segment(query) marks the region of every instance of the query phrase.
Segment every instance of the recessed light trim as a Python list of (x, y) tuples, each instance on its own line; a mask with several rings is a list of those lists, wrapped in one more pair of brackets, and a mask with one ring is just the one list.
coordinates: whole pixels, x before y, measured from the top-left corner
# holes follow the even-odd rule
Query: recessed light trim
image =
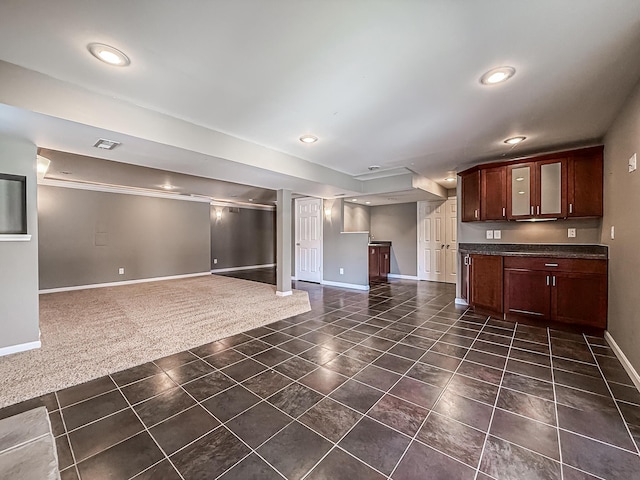
[(357, 202), (359, 200), (355, 198), (354, 198), (350, 200), (353, 202)]
[(317, 137), (313, 135), (308, 134), (300, 136), (299, 140), (304, 143), (309, 144), (314, 143), (318, 141), (318, 137)]
[(90, 53), (99, 60), (110, 65), (115, 66), (124, 67), (130, 65), (131, 62), (128, 56), (121, 51), (109, 45), (98, 43), (90, 43), (87, 47)]
[(365, 204), (369, 205), (370, 203), (371, 205), (371, 201), (365, 201)]
[(522, 136), (514, 136), (516, 137), (511, 137), (509, 138), (504, 140), (504, 143), (507, 144), (512, 145), (516, 145), (524, 141), (528, 137)]
[(164, 184), (160, 186), (165, 190), (169, 190), (169, 191), (174, 189), (175, 187), (173, 185), (169, 184)]
[(504, 82), (509, 79), (514, 75), (516, 71), (514, 67), (508, 66), (503, 66), (501, 67), (494, 68), (488, 71), (480, 78), (480, 82), (484, 85), (492, 85)]
[(100, 149), (108, 150), (112, 150), (122, 144), (119, 142), (100, 138), (93, 146)]

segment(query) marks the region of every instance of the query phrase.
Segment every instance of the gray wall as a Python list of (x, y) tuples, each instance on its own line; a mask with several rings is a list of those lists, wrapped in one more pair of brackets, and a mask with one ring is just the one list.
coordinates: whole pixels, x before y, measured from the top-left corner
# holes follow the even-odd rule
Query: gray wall
[[(205, 203), (45, 186), (40, 186), (38, 203), (40, 236), (39, 249), (41, 289), (75, 286), (203, 272), (210, 271), (210, 205)], [(125, 275), (118, 275), (118, 267), (125, 267)]]
[[(324, 200), (323, 210), (331, 208), (331, 216), (323, 215), (323, 280), (360, 285), (368, 285), (368, 251), (367, 247), (368, 233), (343, 233), (342, 229), (343, 221), (343, 199)], [(340, 276), (339, 269), (344, 268), (344, 274)]]
[(38, 227), (36, 165), (36, 146), (25, 141), (0, 135), (0, 173), (27, 176), (27, 232), (33, 236), (30, 242), (0, 242), (0, 304), (0, 348), (38, 341), (39, 335), (38, 270)]
[[(231, 213), (228, 207), (211, 206), (211, 268), (215, 269), (257, 265), (272, 264), (276, 262), (275, 245), (276, 233), (275, 226), (276, 210), (263, 210), (244, 208), (240, 208), (238, 213)], [(217, 220), (216, 211), (221, 211), (221, 218)], [(217, 259), (217, 264), (212, 263)]]
[(343, 202), (344, 209), (343, 210), (344, 217), (343, 218), (343, 232), (369, 232), (370, 228), (370, 207), (353, 203)]
[[(634, 153), (640, 155), (640, 83), (605, 136), (605, 157), (604, 214), (601, 242), (609, 246), (609, 297), (608, 330), (636, 369), (640, 372), (640, 299), (638, 292), (638, 272), (640, 272), (640, 253), (637, 248), (640, 241), (640, 170), (630, 173), (627, 168), (628, 160)], [(615, 239), (610, 239), (610, 227), (615, 225)]]
[(412, 276), (417, 276), (417, 203), (400, 204), (371, 207), (371, 234), (375, 241), (392, 241), (391, 256), (391, 273)]

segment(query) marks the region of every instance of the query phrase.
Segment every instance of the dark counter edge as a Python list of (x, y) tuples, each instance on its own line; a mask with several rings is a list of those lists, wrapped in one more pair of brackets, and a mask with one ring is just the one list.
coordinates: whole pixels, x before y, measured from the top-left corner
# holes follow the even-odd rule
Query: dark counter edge
[(459, 252), (465, 254), (474, 254), (527, 257), (531, 256), (584, 259), (608, 259), (608, 247), (604, 245), (585, 245), (563, 244), (497, 244), (459, 243), (458, 248)]

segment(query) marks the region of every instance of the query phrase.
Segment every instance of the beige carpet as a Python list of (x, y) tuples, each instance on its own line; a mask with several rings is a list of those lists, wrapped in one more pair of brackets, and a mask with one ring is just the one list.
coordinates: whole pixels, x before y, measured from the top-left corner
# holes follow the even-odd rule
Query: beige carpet
[(40, 308), (41, 348), (0, 358), (0, 408), (15, 403), (191, 348), (310, 310), (307, 292), (294, 290), (292, 296), (276, 297), (274, 286), (240, 279), (212, 275), (201, 277), (40, 295)]

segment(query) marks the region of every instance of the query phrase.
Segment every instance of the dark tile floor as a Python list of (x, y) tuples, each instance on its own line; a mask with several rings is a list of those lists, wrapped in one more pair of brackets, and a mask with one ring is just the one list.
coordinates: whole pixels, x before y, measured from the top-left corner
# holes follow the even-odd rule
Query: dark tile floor
[(454, 286), (427, 282), (394, 281), (376, 285), (367, 293), (297, 282), (296, 288), (308, 290), (312, 307), (310, 312), (1, 410), (0, 418), (42, 403), (48, 407), (57, 443), (62, 479), (311, 479), (596, 479), (640, 479), (640, 395), (603, 339), (514, 324), (474, 314), (453, 305)]

